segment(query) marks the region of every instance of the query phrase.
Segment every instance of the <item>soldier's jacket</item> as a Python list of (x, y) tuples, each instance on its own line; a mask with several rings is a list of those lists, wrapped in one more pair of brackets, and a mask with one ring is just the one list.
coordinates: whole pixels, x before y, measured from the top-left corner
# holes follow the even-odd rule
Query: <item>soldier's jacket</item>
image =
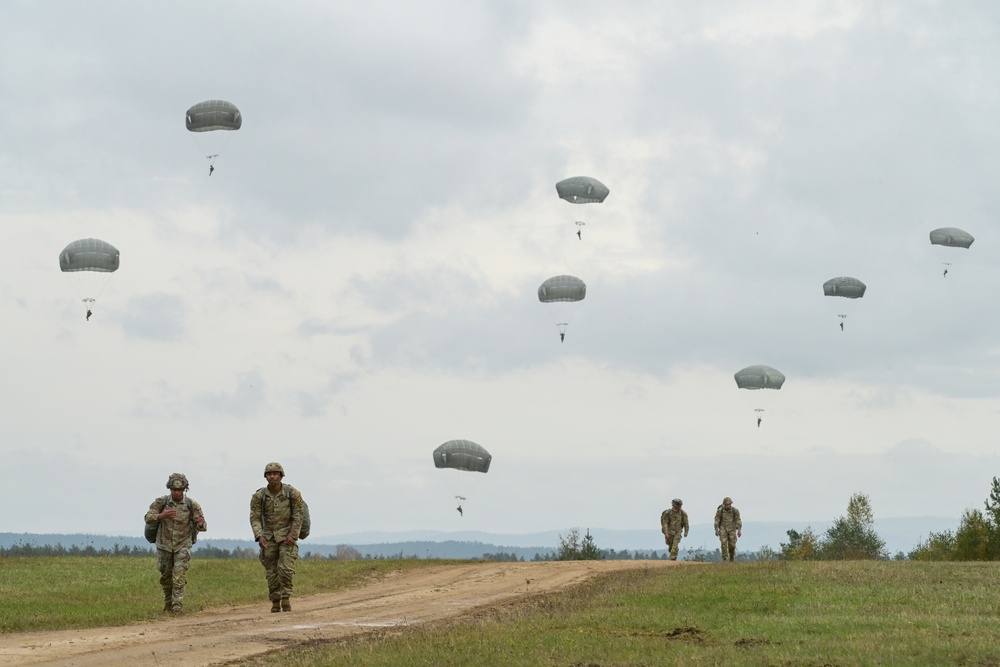
[[(281, 491), (274, 495), (264, 486), (263, 491), (263, 500), (259, 490), (252, 495), (250, 506), (250, 522), (255, 540), (263, 536), (269, 541), (283, 541), (290, 534), (297, 540), (303, 519), (304, 503), (300, 492), (283, 483)], [(288, 490), (292, 491), (290, 498)]]
[(669, 508), (661, 513), (661, 531), (666, 535), (682, 535), (682, 531), (689, 531), (689, 521), (687, 512), (683, 509), (679, 512), (675, 512)]
[(724, 506), (720, 505), (717, 510), (714, 522), (715, 530), (737, 531), (742, 529), (742, 524), (739, 510), (735, 506), (731, 506), (730, 510), (725, 510)]
[[(173, 552), (192, 547), (190, 527), (192, 522), (203, 516), (202, 508), (198, 502), (191, 499), (191, 513), (188, 509), (187, 498), (175, 502), (170, 495), (163, 497), (159, 497), (152, 502), (145, 517), (145, 523), (154, 524), (158, 522), (157, 516), (163, 509), (172, 508), (178, 513), (172, 518), (166, 518), (159, 520), (160, 526), (157, 537), (156, 548)], [(207, 531), (207, 523), (200, 525), (195, 524), (199, 532)]]

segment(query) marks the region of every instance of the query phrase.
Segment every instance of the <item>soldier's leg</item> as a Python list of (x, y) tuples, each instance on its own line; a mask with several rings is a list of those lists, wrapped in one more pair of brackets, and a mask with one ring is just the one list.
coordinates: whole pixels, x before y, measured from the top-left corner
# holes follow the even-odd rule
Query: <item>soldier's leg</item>
[(172, 607), (173, 611), (180, 611), (183, 603), (184, 593), (186, 582), (186, 578), (190, 563), (190, 548), (186, 548), (178, 551), (174, 555), (174, 559), (172, 583)]
[(729, 558), (728, 537), (728, 533), (723, 529), (720, 533), (720, 548), (722, 560), (723, 562), (727, 562)]
[(670, 547), (670, 560), (677, 560), (679, 548), (680, 537), (679, 533), (671, 536)]
[(279, 556), (277, 562), (278, 589), (282, 599), (286, 599), (291, 596), (293, 588), (293, 579), (295, 571), (295, 563), (297, 559), (299, 550), (296, 542), (291, 545), (284, 545), (283, 542), (280, 546)]
[(735, 553), (737, 537), (734, 531), (729, 537), (729, 557), (731, 562), (735, 562)]
[(157, 549), (157, 567), (160, 574), (160, 584), (163, 591), (164, 601), (164, 611), (170, 611), (172, 606), (173, 580), (173, 553), (165, 550)]
[(278, 575), (278, 566), (279, 544), (274, 542), (268, 542), (267, 546), (260, 550), (260, 561), (264, 567), (269, 594), (269, 599), (273, 601), (280, 599), (280, 587)]

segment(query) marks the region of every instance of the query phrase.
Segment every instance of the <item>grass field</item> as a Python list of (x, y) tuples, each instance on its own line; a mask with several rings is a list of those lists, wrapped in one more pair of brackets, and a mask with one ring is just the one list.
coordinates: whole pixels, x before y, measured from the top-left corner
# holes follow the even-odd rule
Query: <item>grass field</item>
[[(606, 667), (628, 665), (763, 665), (784, 666), (912, 665), (1000, 667), (1000, 563), (834, 562), (771, 563), (739, 564), (694, 564), (668, 569), (623, 571), (557, 594), (534, 597), (434, 626), (380, 630), (358, 637), (263, 657), (251, 663), (260, 667), (309, 667), (329, 665), (469, 665)], [(4, 632), (120, 624), (159, 617), (159, 592), (154, 560), (141, 558), (42, 558), (7, 558), (0, 561), (0, 626)], [(264, 601), (262, 570), (256, 561), (198, 560), (192, 566), (187, 602), (190, 610)], [(298, 595), (334, 590), (395, 569), (439, 565), (442, 561), (299, 561)]]
[(251, 664), (263, 667), (466, 665), (609, 667), (627, 665), (751, 665), (792, 666), (907, 665), (988, 667), (1000, 665), (1000, 563), (839, 562), (835, 563), (771, 563), (687, 566), (665, 570), (620, 572), (566, 592), (492, 610), (471, 618), (430, 628), (378, 632), (324, 646), (262, 658)]
[[(0, 560), (0, 633), (118, 625), (159, 618), (162, 610), (162, 592), (155, 558), (125, 557), (90, 558), (86, 557), (11, 557)], [(208, 608), (255, 603), (269, 605), (263, 568), (257, 560), (194, 559), (189, 572), (184, 603), (185, 611), (193, 612)], [(296, 564), (296, 595), (335, 591), (392, 571), (425, 566), (435, 562), (414, 560), (317, 561), (301, 559)]]

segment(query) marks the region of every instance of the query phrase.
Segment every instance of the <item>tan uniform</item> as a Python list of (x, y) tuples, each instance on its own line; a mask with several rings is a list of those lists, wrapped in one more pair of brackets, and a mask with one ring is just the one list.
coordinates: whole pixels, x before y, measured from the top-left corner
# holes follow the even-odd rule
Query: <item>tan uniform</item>
[(721, 504), (717, 510), (714, 522), (715, 529), (719, 534), (723, 562), (735, 560), (735, 549), (739, 531), (743, 528), (739, 510), (733, 505), (728, 511)]
[(665, 536), (669, 537), (670, 560), (677, 560), (680, 540), (682, 536), (682, 531), (686, 534), (689, 530), (689, 521), (687, 512), (682, 509), (673, 512), (673, 508), (669, 508), (661, 513), (661, 530)]
[[(192, 542), (191, 535), (191, 526), (193, 522), (199, 532), (207, 531), (207, 523), (197, 524), (197, 520), (204, 517), (200, 504), (192, 499), (186, 498), (176, 502), (168, 495), (156, 499), (151, 504), (145, 516), (145, 523), (150, 524), (160, 524), (157, 534), (157, 566), (161, 575), (160, 582), (164, 595), (164, 601), (175, 607), (181, 607), (183, 601), (186, 578), (190, 563)], [(171, 518), (157, 519), (158, 515), (167, 507), (176, 510), (176, 515)], [(191, 504), (191, 510), (188, 509), (188, 499)]]
[(282, 484), (282, 489), (274, 495), (265, 487), (252, 495), (250, 506), (250, 522), (255, 540), (262, 536), (267, 539), (267, 546), (260, 549), (260, 561), (264, 567), (271, 601), (291, 597), (298, 550), (297, 542), (287, 546), (283, 541), (291, 534), (297, 541), (304, 514), (304, 504), (301, 494), (287, 484)]

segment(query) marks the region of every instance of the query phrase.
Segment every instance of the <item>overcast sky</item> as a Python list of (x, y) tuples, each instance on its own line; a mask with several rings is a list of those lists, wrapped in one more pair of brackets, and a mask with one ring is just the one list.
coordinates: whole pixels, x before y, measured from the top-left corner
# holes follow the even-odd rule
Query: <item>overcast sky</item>
[[(186, 472), (214, 537), (249, 538), (248, 505), (268, 461), (278, 460), (312, 507), (315, 535), (421, 529), (524, 533), (573, 527), (644, 528), (659, 545), (658, 515), (674, 496), (682, 497), (694, 523), (709, 522), (722, 496), (732, 495), (749, 531), (754, 520), (826, 521), (843, 514), (852, 493), (868, 493), (877, 517), (954, 516), (983, 503), (1000, 468), (1000, 244), (996, 217), (1000, 168), (1000, 9), (981, 2), (468, 2), (93, 2), (0, 3), (0, 235), (6, 270), (0, 272), (2, 441), (8, 496), (21, 499), (0, 532), (138, 534), (143, 513), (173, 471)], [(121, 267), (100, 291), (91, 321), (57, 257), (71, 240), (102, 238), (121, 250)], [(564, 273), (588, 284), (561, 344), (551, 310), (535, 296), (540, 282)], [(206, 99), (227, 99), (243, 111), (242, 130), (194, 135), (184, 128), (186, 108)], [(435, 469), (430, 453), (451, 438), (474, 440), (494, 455), (487, 475)], [(575, 205), (557, 198), (554, 183), (577, 174), (595, 177), (611, 189), (603, 204)], [(739, 391), (732, 374), (752, 364), (772, 365), (788, 377), (781, 391)], [(822, 284), (835, 276), (854, 276), (869, 286), (863, 300), (823, 297)], [(930, 245), (931, 228), (958, 226), (977, 238), (969, 250)], [(209, 177), (208, 153), (221, 152)], [(468, 495), (460, 517), (454, 495)]]

